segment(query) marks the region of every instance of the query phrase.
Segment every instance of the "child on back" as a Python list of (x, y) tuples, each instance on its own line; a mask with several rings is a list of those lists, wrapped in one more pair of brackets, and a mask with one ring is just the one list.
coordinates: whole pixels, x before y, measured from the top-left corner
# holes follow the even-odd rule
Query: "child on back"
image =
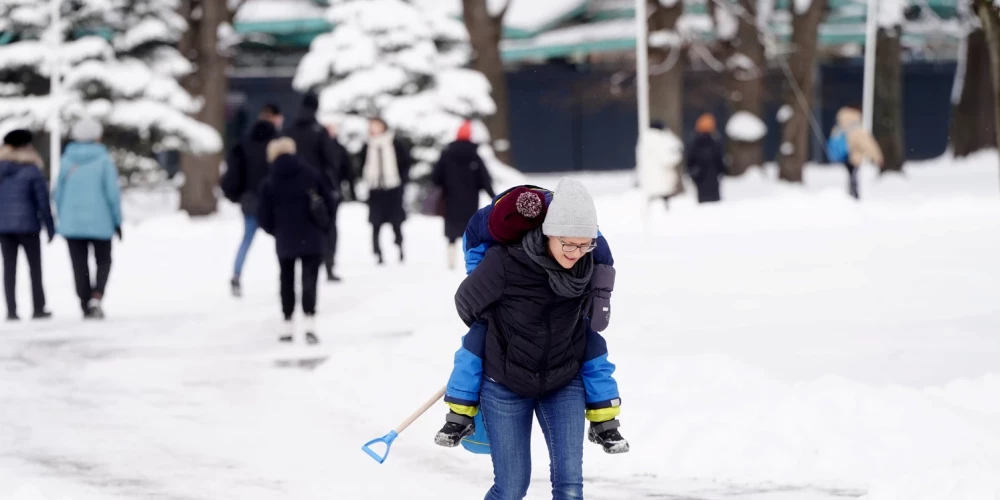
[[(586, 392), (586, 418), (592, 423), (588, 435), (590, 441), (601, 445), (606, 453), (623, 453), (629, 451), (629, 445), (619, 432), (620, 399), (617, 384), (612, 375), (616, 367), (608, 360), (606, 341), (598, 332), (607, 328), (610, 317), (610, 296), (614, 286), (615, 272), (612, 254), (605, 238), (599, 234), (589, 251), (593, 251), (595, 267), (589, 286), (589, 306), (584, 307), (584, 321), (588, 322), (586, 352), (582, 361), (581, 374)], [(467, 274), (474, 270), (490, 247), (497, 244), (516, 244), (531, 230), (542, 225), (553, 192), (534, 186), (519, 186), (499, 194), (490, 205), (480, 209), (469, 222), (463, 239)], [(474, 421), (478, 413), (479, 397), (483, 367), (487, 321), (481, 318), (471, 325), (469, 332), (463, 338), (463, 346), (456, 352), (453, 370), (448, 383), (445, 400), (450, 409), (445, 424), (434, 440), (441, 446), (454, 447), (477, 431)]]

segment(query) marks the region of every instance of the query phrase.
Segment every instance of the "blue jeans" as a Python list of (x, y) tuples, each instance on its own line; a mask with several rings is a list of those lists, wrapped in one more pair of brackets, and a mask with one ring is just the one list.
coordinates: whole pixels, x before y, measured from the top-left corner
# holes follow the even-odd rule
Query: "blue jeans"
[(234, 267), (234, 277), (238, 278), (241, 274), (242, 270), (247, 254), (258, 228), (257, 217), (250, 215), (244, 215), (245, 232), (238, 251)]
[(486, 495), (485, 500), (522, 500), (527, 494), (531, 473), (531, 444), (532, 416), (536, 414), (548, 447), (553, 500), (578, 500), (583, 498), (583, 448), (585, 428), (585, 392), (582, 380), (578, 377), (566, 386), (541, 398), (524, 398), (488, 378), (483, 378), (480, 396), (480, 406), (490, 443), (495, 478), (493, 486)]

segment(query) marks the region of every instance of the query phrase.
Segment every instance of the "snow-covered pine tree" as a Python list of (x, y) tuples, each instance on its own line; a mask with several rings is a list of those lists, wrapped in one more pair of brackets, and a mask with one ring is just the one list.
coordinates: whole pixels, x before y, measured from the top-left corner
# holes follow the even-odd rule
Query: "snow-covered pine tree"
[[(193, 70), (191, 65), (174, 47), (187, 26), (186, 20), (176, 14), (177, 0), (73, 0), (64, 2), (61, 14), (59, 61), (64, 92), (59, 105), (64, 137), (74, 122), (85, 115), (103, 122), (105, 129), (104, 141), (112, 151), (126, 180), (132, 183), (151, 182), (165, 175), (156, 159), (156, 153), (165, 150), (186, 150), (207, 154), (222, 149), (221, 139), (214, 129), (191, 118), (189, 114), (198, 111), (200, 104), (178, 84), (177, 79)], [(0, 48), (0, 133), (18, 127), (40, 130), (46, 127), (52, 103), (49, 96), (50, 44), (45, 37), (49, 19), (48, 1), (0, 0), (0, 30), (9, 35), (10, 42)]]
[(394, 129), (413, 143), (413, 154), (418, 163), (412, 173), (415, 180), (426, 177), (444, 145), (454, 140), (456, 131), (464, 118), (473, 119), (480, 144), (488, 143), (488, 134), (480, 119), (496, 112), (496, 107), (490, 95), (490, 85), (481, 73), (465, 68), (470, 58), (468, 34), (462, 22), (441, 13), (419, 9), (408, 0), (333, 0), (326, 16), (335, 27), (332, 32), (317, 37), (300, 63), (293, 85), (299, 91), (316, 91), (320, 98), (320, 119), (340, 122), (341, 138), (352, 153), (361, 149), (367, 132), (366, 117), (379, 115)]

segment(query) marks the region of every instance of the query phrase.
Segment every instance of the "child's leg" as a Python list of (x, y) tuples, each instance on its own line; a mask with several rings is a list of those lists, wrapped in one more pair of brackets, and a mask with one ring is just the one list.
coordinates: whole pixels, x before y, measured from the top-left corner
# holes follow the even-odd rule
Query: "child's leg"
[(586, 418), (592, 423), (588, 435), (590, 441), (601, 445), (606, 453), (623, 453), (629, 451), (629, 444), (618, 430), (620, 423), (616, 418), (620, 413), (620, 399), (617, 383), (613, 377), (615, 365), (608, 360), (606, 341), (600, 334), (588, 327), (585, 357), (581, 372), (586, 394)]
[(463, 338), (462, 346), (455, 354), (453, 369), (446, 390), (445, 401), (451, 410), (447, 416), (445, 425), (437, 434), (435, 442), (440, 445), (450, 447), (458, 446), (462, 439), (472, 434), (475, 430), (473, 419), (478, 412), (479, 398), (483, 370), (482, 363), (485, 346), (485, 339), (488, 326), (486, 321), (480, 320), (473, 324), (468, 332)]

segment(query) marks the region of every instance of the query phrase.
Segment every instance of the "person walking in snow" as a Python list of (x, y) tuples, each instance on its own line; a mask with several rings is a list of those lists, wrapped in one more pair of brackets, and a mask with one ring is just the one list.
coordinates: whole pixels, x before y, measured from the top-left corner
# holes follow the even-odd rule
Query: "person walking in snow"
[[(85, 118), (77, 122), (70, 131), (73, 141), (68, 144), (62, 156), (60, 172), (54, 193), (58, 231), (67, 241), (77, 293), (84, 317), (88, 319), (104, 319), (102, 303), (110, 274), (112, 261), (112, 238), (116, 233), (121, 240), (121, 195), (117, 169), (107, 147), (100, 143), (103, 132), (101, 124), (94, 120)], [(89, 261), (91, 250), (96, 260), (96, 279), (92, 280)]]
[(683, 145), (677, 137), (670, 131), (666, 130), (662, 121), (657, 120), (650, 123), (650, 127), (637, 145), (637, 173), (640, 189), (649, 201), (660, 198), (667, 202), (671, 196), (677, 193), (681, 187), (678, 169), (683, 159)]
[(381, 228), (386, 222), (392, 226), (395, 237), (395, 243), (399, 250), (400, 262), (404, 260), (402, 225), (406, 218), (406, 214), (403, 203), (404, 187), (409, 179), (409, 172), (412, 165), (412, 158), (408, 149), (388, 128), (386, 123), (380, 118), (369, 119), (369, 138), (359, 155), (363, 166), (362, 175), (369, 188), (369, 221), (372, 226), (373, 251), (380, 265), (385, 263), (379, 239)]
[(490, 246), (479, 264), (460, 286), (455, 298), (457, 310), (463, 321), (470, 326), (483, 318), (487, 321), (479, 405), (489, 438), (495, 478), (494, 484), (487, 494), (487, 500), (523, 499), (527, 493), (531, 474), (531, 440), (532, 416), (536, 413), (547, 442), (552, 473), (553, 499), (582, 498), (583, 478), (583, 440), (587, 395), (581, 372), (588, 339), (584, 310), (589, 300), (588, 290), (595, 267), (593, 254), (598, 236), (597, 212), (592, 199), (580, 182), (564, 179), (556, 189), (542, 225), (528, 232), (519, 244)]
[(699, 117), (696, 123), (696, 134), (688, 146), (686, 162), (688, 173), (696, 185), (699, 203), (721, 202), (720, 182), (725, 173), (725, 154), (717, 130), (716, 121), (713, 115), (706, 113)]
[(338, 240), (337, 213), (344, 196), (342, 184), (346, 182), (351, 193), (354, 192), (354, 176), (346, 150), (331, 136), (327, 128), (320, 124), (316, 117), (319, 106), (318, 96), (310, 92), (303, 99), (299, 117), (287, 128), (286, 135), (294, 140), (296, 144), (297, 154), (302, 161), (320, 171), (334, 202), (331, 208), (334, 215), (325, 239), (324, 260), (328, 282), (338, 282), (342, 279), (334, 273), (336, 251)]
[(251, 128), (248, 135), (232, 148), (227, 159), (227, 170), (221, 182), (221, 187), (228, 200), (240, 204), (244, 219), (244, 234), (236, 255), (231, 283), (232, 294), (237, 297), (242, 296), (241, 277), (242, 271), (248, 252), (258, 228), (257, 211), (260, 187), (268, 175), (269, 163), (267, 156), (267, 144), (276, 137), (284, 120), (279, 107), (273, 104), (266, 104), (258, 116), (258, 120)]
[(53, 240), (55, 233), (47, 184), (42, 172), (43, 163), (38, 153), (31, 144), (34, 136), (30, 131), (19, 129), (6, 134), (0, 152), (0, 248), (2, 252), (4, 272), (4, 287), (6, 298), (8, 322), (18, 320), (15, 292), (18, 249), (24, 249), (29, 266), (34, 310), (32, 319), (45, 319), (52, 316), (45, 308), (46, 302), (42, 278), (40, 235), (43, 223), (47, 231), (49, 244)]
[(860, 198), (857, 174), (858, 167), (865, 161), (870, 161), (881, 167), (884, 162), (882, 151), (871, 133), (863, 128), (863, 119), (861, 111), (857, 108), (852, 106), (845, 106), (838, 111), (836, 118), (836, 125), (831, 132), (827, 147), (827, 151), (830, 161), (842, 162), (847, 170), (849, 179), (849, 194), (856, 199)]
[(479, 191), (484, 190), (492, 199), (495, 195), (492, 185), (492, 179), (485, 164), (478, 154), (478, 145), (471, 141), (472, 124), (466, 120), (460, 127), (455, 141), (446, 146), (434, 168), (432, 175), (432, 182), (441, 188), (444, 207), (445, 237), (448, 241), (447, 260), (449, 269), (454, 269), (456, 265), (457, 240), (461, 239), (470, 220), (479, 207)]
[(284, 324), (279, 338), (280, 342), (292, 342), (294, 338), (293, 314), (296, 306), (295, 281), (295, 269), (297, 261), (301, 263), (302, 310), (305, 316), (304, 327), (306, 344), (315, 344), (319, 342), (315, 322), (318, 277), (323, 258), (325, 236), (333, 217), (332, 209), (334, 202), (327, 184), (320, 173), (296, 156), (296, 144), (291, 138), (281, 137), (270, 142), (267, 149), (268, 159), (272, 162), (270, 174), (261, 189), (257, 216), (260, 227), (275, 237), (280, 271), (280, 292)]

